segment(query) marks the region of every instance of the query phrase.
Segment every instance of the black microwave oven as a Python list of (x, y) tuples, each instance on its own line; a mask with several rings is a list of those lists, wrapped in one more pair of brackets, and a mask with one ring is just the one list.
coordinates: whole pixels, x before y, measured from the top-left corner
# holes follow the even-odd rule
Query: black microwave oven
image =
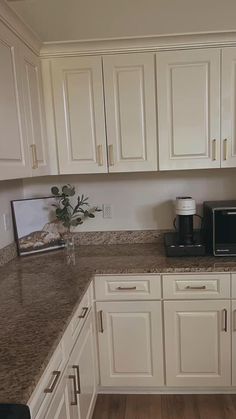
[(216, 256), (236, 256), (236, 200), (234, 201), (211, 201), (203, 203), (203, 227), (204, 239), (206, 246), (207, 252)]

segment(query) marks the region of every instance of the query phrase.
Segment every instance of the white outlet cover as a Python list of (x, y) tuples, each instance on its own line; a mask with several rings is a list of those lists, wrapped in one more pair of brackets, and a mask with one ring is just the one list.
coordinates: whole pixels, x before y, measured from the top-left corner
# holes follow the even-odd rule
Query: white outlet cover
[(10, 215), (9, 213), (5, 213), (4, 215), (3, 213), (3, 219), (4, 227), (5, 231), (9, 231), (11, 227), (11, 220)]

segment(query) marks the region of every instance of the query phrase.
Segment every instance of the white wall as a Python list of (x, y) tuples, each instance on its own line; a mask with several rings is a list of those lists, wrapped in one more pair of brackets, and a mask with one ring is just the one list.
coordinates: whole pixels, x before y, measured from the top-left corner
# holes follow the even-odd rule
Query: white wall
[(76, 186), (79, 192), (89, 196), (91, 204), (96, 204), (100, 206), (104, 203), (112, 204), (113, 208), (113, 219), (103, 219), (102, 214), (98, 214), (95, 220), (90, 220), (78, 228), (84, 231), (114, 230), (165, 229), (172, 228), (172, 223), (174, 215), (172, 200), (179, 195), (191, 195), (196, 199), (200, 212), (202, 201), (207, 200), (236, 199), (236, 169), (219, 169), (217, 170), (206, 170), (131, 174), (87, 175), (54, 176), (42, 178), (28, 179), (24, 181), (24, 191), (25, 197), (32, 197), (50, 195), (50, 186), (70, 183)]
[[(0, 181), (0, 248), (2, 248), (13, 242), (14, 238), (12, 221), (11, 212), (10, 201), (15, 199), (19, 199), (23, 197), (23, 187), (22, 180), (14, 180), (10, 181)], [(6, 214), (10, 217), (10, 221), (9, 230), (5, 231), (3, 215)]]

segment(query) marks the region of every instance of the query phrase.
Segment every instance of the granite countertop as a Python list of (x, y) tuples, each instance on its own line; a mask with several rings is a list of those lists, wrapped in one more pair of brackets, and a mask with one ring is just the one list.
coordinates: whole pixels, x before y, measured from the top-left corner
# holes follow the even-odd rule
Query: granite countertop
[(76, 258), (76, 266), (66, 266), (63, 250), (36, 255), (28, 256), (24, 258), (17, 258), (0, 268), (0, 403), (26, 403), (40, 378), (50, 358), (88, 286), (94, 274), (189, 272), (225, 272), (236, 271), (236, 258), (193, 257), (189, 258), (169, 258), (165, 257), (163, 246), (155, 244), (129, 244), (125, 245), (114, 245), (80, 246), (77, 251)]

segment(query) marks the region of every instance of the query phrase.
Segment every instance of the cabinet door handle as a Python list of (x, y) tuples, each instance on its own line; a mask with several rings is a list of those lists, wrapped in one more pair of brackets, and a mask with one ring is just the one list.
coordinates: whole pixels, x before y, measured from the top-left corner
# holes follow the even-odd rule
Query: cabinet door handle
[(86, 315), (88, 311), (88, 307), (83, 307), (82, 310), (81, 314), (77, 317), (79, 318), (85, 318)]
[(228, 158), (228, 139), (226, 139), (228, 138), (224, 139), (223, 146), (224, 144), (224, 160), (226, 161)]
[(201, 286), (191, 286), (189, 285), (185, 287), (185, 289), (190, 290), (205, 290), (206, 288), (206, 286), (205, 285)]
[(81, 394), (81, 389), (80, 378), (80, 374), (79, 365), (73, 365), (72, 368), (75, 369), (77, 377), (77, 381), (78, 389), (76, 390), (76, 394)]
[(112, 144), (108, 146), (108, 150), (109, 164), (110, 166), (114, 166), (114, 155), (113, 146)]
[(224, 309), (222, 310), (223, 316), (223, 331), (226, 332), (227, 332), (227, 316), (228, 318), (227, 314), (228, 314), (226, 309)]
[(101, 309), (98, 313), (99, 317), (100, 330), (98, 330), (102, 333), (104, 332), (103, 323), (103, 313)]
[(97, 162), (99, 166), (103, 166), (103, 150), (102, 145), (98, 145), (97, 148)]
[(138, 288), (136, 286), (128, 287), (123, 287), (119, 286), (115, 289), (123, 291), (135, 290)]
[(233, 330), (235, 333), (236, 329), (236, 310), (234, 310), (233, 313)]
[(59, 371), (54, 371), (52, 372), (53, 378), (53, 380), (50, 386), (44, 390), (44, 393), (52, 393), (54, 390), (59, 379), (61, 372)]
[(216, 161), (217, 159), (217, 149), (216, 145), (217, 147), (216, 139), (213, 139), (212, 144), (212, 157), (213, 161)]
[(36, 144), (31, 144), (30, 147), (31, 147), (32, 157), (32, 169), (36, 169), (38, 168), (38, 164), (37, 153)]
[(76, 406), (78, 404), (77, 395), (76, 383), (76, 379), (75, 375), (69, 375), (69, 379), (71, 379), (73, 384), (74, 399), (75, 400), (71, 401), (71, 405), (74, 406)]

